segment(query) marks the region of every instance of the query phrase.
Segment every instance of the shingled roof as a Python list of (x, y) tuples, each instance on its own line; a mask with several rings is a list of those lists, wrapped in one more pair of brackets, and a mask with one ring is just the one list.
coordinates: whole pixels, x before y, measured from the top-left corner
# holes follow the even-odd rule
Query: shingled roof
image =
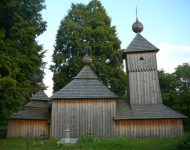
[(11, 117), (9, 118), (18, 119), (29, 119), (42, 120), (46, 120), (50, 119), (50, 113), (48, 112), (48, 108), (51, 108), (52, 104), (49, 101), (49, 100), (48, 96), (44, 93), (43, 89), (44, 90), (47, 88), (43, 82), (42, 81), (39, 85), (39, 91), (34, 95), (33, 95), (31, 99), (32, 101), (28, 103), (25, 105), (25, 109), (20, 111), (17, 113), (16, 113)]
[(50, 108), (51, 107), (51, 103), (50, 102), (38, 101), (39, 102), (35, 101), (32, 101), (28, 103), (24, 106), (30, 107), (41, 108)]
[(126, 53), (143, 52), (156, 51), (159, 51), (159, 49), (153, 45), (147, 40), (139, 33), (137, 33), (135, 37), (129, 45), (125, 50), (123, 53), (123, 59), (125, 59), (126, 55)]
[(124, 101), (126, 100), (118, 100), (117, 109), (116, 116), (115, 114), (114, 120), (118, 120), (135, 119), (158, 119), (175, 118), (187, 118), (187, 117), (179, 113), (178, 112), (171, 109), (163, 104), (159, 104), (143, 105), (133, 105), (129, 107), (129, 105)]
[(37, 93), (30, 98), (32, 100), (36, 100), (47, 101), (50, 99), (48, 97), (43, 90), (40, 89)]
[(33, 109), (24, 109), (26, 110), (19, 111), (19, 112), (14, 114), (12, 118), (17, 119), (28, 119), (33, 120), (31, 119), (38, 120), (49, 120), (51, 118), (51, 114), (48, 112), (46, 111), (48, 110)]
[(100, 81), (99, 81), (97, 76), (94, 73), (89, 66), (91, 59), (87, 54), (83, 59), (84, 61), (82, 62), (86, 64), (84, 67), (76, 77), (75, 76), (73, 81), (72, 81), (64, 87), (59, 91), (53, 94), (52, 99), (84, 99), (91, 98), (95, 99), (102, 98), (117, 98), (119, 97), (108, 88)]

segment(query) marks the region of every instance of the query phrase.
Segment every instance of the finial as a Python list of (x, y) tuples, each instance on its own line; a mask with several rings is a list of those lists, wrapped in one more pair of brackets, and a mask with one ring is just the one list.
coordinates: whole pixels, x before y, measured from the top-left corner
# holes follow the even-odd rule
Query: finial
[(136, 21), (138, 21), (137, 12), (137, 5), (136, 8)]
[(47, 87), (43, 82), (43, 81), (39, 83), (38, 87), (40, 90), (44, 90), (48, 88)]
[(82, 60), (85, 65), (90, 65), (92, 63), (92, 59), (87, 53), (83, 58)]
[(135, 33), (139, 33), (142, 32), (143, 28), (143, 27), (142, 23), (138, 21), (137, 12), (137, 5), (136, 8), (136, 22), (132, 25), (132, 29)]

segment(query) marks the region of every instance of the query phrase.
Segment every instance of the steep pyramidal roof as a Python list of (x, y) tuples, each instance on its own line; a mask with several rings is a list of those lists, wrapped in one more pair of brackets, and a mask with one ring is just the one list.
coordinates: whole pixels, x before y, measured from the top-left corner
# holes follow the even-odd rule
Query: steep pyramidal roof
[(90, 65), (85, 65), (84, 67), (79, 73), (76, 77), (73, 78), (75, 79), (98, 79), (98, 78), (94, 73), (89, 66)]
[(97, 77), (88, 65), (92, 63), (92, 59), (87, 54), (83, 59), (83, 63), (86, 64), (84, 67), (76, 77), (74, 77), (74, 80), (64, 87), (59, 91), (55, 93), (54, 94), (51, 98), (54, 99), (84, 99), (91, 98), (95, 99), (100, 98), (118, 98), (118, 96), (109, 89), (101, 82), (99, 81)]
[(34, 100), (48, 101), (50, 99), (48, 97), (43, 90), (39, 90), (39, 91), (29, 99)]
[(43, 82), (42, 81), (39, 85), (39, 91), (34, 95), (31, 98), (32, 101), (28, 103), (25, 105), (25, 109), (20, 111), (17, 113), (13, 114), (13, 117), (11, 118), (18, 119), (27, 119), (42, 120), (46, 120), (50, 119), (50, 114), (47, 109), (51, 107), (51, 102), (50, 104), (48, 96), (44, 93), (43, 89), (44, 91), (47, 88)]
[(43, 90), (45, 90), (47, 88), (43, 82), (42, 81), (39, 85), (39, 91), (29, 99), (33, 100), (37, 100), (44, 101), (48, 101), (49, 99), (47, 95), (45, 94)]
[(125, 50), (123, 53), (123, 59), (125, 59), (126, 55), (126, 53), (143, 52), (154, 51), (159, 51), (159, 49), (153, 45), (147, 40), (139, 33), (137, 33), (135, 37), (129, 45)]

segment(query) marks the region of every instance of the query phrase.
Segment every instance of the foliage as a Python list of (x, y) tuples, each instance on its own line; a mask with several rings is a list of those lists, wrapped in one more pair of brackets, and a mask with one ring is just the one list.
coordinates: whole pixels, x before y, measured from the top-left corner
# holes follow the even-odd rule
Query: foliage
[(190, 134), (189, 136), (182, 140), (176, 144), (178, 149), (179, 150), (189, 150), (190, 148)]
[(23, 1), (17, 0), (2, 0), (0, 3), (0, 25), (1, 23), (0, 32), (0, 101), (0, 119), (1, 121), (4, 117), (8, 117), (14, 113), (22, 109), (23, 106), (26, 102), (30, 98), (32, 93), (36, 91), (37, 83), (42, 80), (44, 63), (42, 59), (44, 55), (43, 47), (36, 42), (35, 38), (44, 32), (46, 27), (46, 22), (42, 20), (41, 16), (40, 11), (46, 7), (43, 4), (44, 0), (27, 0)]
[(0, 128), (7, 128), (8, 124), (8, 120), (4, 119), (6, 120), (1, 121), (0, 124)]
[(0, 140), (2, 138), (6, 138), (7, 133), (7, 129), (3, 129), (5, 130), (0, 130)]
[(127, 90), (125, 90), (125, 94), (121, 96), (120, 95), (120, 99), (127, 99)]
[(171, 74), (167, 73), (165, 73), (163, 69), (159, 70), (158, 73), (159, 80), (160, 84), (161, 93), (163, 101), (164, 104), (185, 115), (188, 116), (189, 123), (190, 125), (190, 65), (189, 63), (185, 63), (181, 65), (179, 65), (176, 69), (175, 67), (175, 72)]
[(78, 140), (78, 143), (83, 143), (84, 144), (90, 142), (94, 142), (96, 140), (94, 138), (85, 136), (81, 136)]
[(91, 0), (88, 5), (80, 4), (72, 4), (70, 9), (67, 14), (61, 22), (56, 38), (55, 50), (53, 56), (53, 61), (55, 64), (50, 67), (50, 70), (54, 72), (53, 80), (54, 82), (54, 86), (53, 88), (54, 92), (58, 91), (72, 80), (72, 78), (76, 76), (84, 65), (82, 62), (82, 58), (86, 53), (87, 49), (89, 54), (92, 58), (93, 62), (90, 66), (95, 73), (107, 87), (108, 87), (114, 92), (119, 95), (123, 95), (125, 91), (125, 85), (127, 80), (126, 75), (122, 69), (123, 65), (122, 57), (121, 56), (123, 52), (120, 48), (121, 41), (117, 37), (115, 26), (111, 26), (111, 20), (106, 13), (105, 9), (102, 7), (101, 3), (97, 0)]
[(176, 69), (175, 67), (176, 71), (175, 70), (174, 75), (177, 79), (178, 81), (179, 79), (180, 84), (177, 88), (178, 96), (178, 98), (176, 102), (178, 105), (177, 104), (176, 109), (180, 110), (180, 112), (181, 112), (187, 116), (188, 116), (189, 120), (189, 126), (190, 124), (190, 63), (184, 63), (183, 65), (179, 65)]
[(177, 92), (176, 94), (176, 89), (179, 85), (179, 81), (177, 80), (173, 74), (165, 73), (163, 69), (162, 69), (158, 71), (158, 75), (159, 79), (160, 87), (163, 103), (169, 107), (172, 107), (173, 105), (173, 103), (176, 98)]

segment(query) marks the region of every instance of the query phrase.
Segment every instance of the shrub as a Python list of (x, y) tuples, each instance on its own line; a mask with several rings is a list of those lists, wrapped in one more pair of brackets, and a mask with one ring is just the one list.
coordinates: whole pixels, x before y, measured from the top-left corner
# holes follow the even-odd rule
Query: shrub
[(177, 148), (180, 150), (189, 150), (190, 148), (190, 135), (188, 135), (187, 138), (184, 139), (178, 143), (177, 144)]
[(78, 143), (83, 143), (84, 144), (85, 143), (94, 142), (94, 138), (85, 136), (81, 136), (78, 140)]
[(0, 138), (6, 138), (7, 133), (7, 129), (3, 130), (0, 130)]

